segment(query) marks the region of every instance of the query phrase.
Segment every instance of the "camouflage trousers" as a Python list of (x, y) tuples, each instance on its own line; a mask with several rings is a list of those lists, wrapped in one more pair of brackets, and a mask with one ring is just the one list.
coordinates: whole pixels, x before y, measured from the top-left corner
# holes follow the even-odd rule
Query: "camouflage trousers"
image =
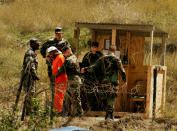
[(77, 116), (82, 115), (83, 111), (81, 104), (80, 93), (80, 83), (76, 81), (70, 80), (68, 80), (67, 88), (64, 99), (63, 112), (66, 114), (73, 116)]
[(85, 96), (84, 98), (82, 95), (83, 100), (86, 100), (87, 105), (86, 105), (88, 109), (85, 110), (100, 111), (101, 111), (105, 110), (103, 111), (113, 112), (114, 110), (114, 105), (116, 100), (117, 94), (117, 87), (111, 84), (112, 83), (102, 84), (96, 83), (93, 85), (94, 84), (87, 85), (89, 84), (83, 86), (82, 90), (84, 91), (82, 91)]
[(32, 100), (34, 96), (35, 92), (35, 82), (32, 78), (28, 78), (24, 81), (23, 85), (24, 83), (24, 90), (26, 94), (24, 103), (25, 107), (24, 108), (26, 109), (24, 109), (26, 113), (26, 115), (28, 115), (32, 112), (32, 108), (33, 104)]
[(103, 102), (103, 106), (106, 107), (103, 109), (107, 112), (113, 112), (114, 110), (114, 106), (116, 101), (118, 90), (117, 86), (115, 86), (111, 84), (102, 84), (102, 85), (98, 87), (99, 95), (100, 100)]

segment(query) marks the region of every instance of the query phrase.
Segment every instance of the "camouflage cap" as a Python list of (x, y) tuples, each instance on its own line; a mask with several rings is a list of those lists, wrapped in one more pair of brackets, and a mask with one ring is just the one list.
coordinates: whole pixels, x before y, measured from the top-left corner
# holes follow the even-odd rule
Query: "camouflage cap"
[(110, 51), (116, 51), (116, 46), (115, 45), (111, 45), (109, 48)]
[(62, 52), (64, 52), (69, 49), (71, 50), (71, 47), (67, 45), (68, 46), (64, 46), (62, 49)]
[(62, 33), (63, 33), (62, 30), (62, 28), (60, 27), (56, 27), (55, 30), (55, 34)]
[(35, 38), (31, 38), (33, 39), (30, 39), (29, 43), (32, 44), (40, 44), (40, 42)]

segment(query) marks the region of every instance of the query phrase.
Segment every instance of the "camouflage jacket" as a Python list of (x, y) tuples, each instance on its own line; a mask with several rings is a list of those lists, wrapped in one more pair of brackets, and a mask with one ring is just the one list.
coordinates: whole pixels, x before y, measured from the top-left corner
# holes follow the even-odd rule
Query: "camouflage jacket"
[(123, 81), (126, 82), (126, 75), (122, 64), (120, 59), (118, 59), (115, 55), (111, 54), (101, 57), (99, 60), (97, 60), (95, 64), (91, 66), (85, 68), (85, 72), (95, 72), (97, 78), (100, 82), (101, 83), (110, 83), (116, 86), (119, 84), (118, 77), (118, 72), (119, 72), (121, 76)]
[[(103, 56), (103, 54), (101, 52), (97, 51), (96, 54), (93, 54), (90, 50), (88, 53), (87, 52), (83, 58), (82, 62), (80, 66), (82, 67), (80, 68), (87, 67), (94, 64), (99, 58)], [(87, 72), (83, 74), (84, 78), (84, 83), (86, 83), (90, 85), (92, 84), (90, 83), (94, 83), (97, 82), (96, 78), (96, 74), (93, 72)]]
[(64, 73), (66, 73), (68, 77), (68, 80), (74, 80), (78, 79), (80, 71), (79, 63), (78, 62), (77, 58), (73, 53), (71, 56), (67, 57), (61, 68), (58, 69), (58, 74), (60, 75)]
[(23, 68), (22, 73), (25, 74), (30, 74), (31, 77), (32, 75), (32, 77), (35, 81), (36, 76), (37, 78), (37, 73), (38, 63), (37, 54), (32, 50), (34, 49), (30, 48), (26, 51), (24, 58), (23, 64)]
[(89, 66), (93, 64), (102, 56), (104, 55), (100, 52), (98, 51), (97, 50), (96, 54), (94, 54), (90, 51), (91, 52), (86, 53), (84, 57), (83, 58), (81, 66), (84, 67), (85, 67)]
[(46, 51), (48, 47), (49, 48), (51, 46), (55, 46), (58, 50), (62, 51), (62, 48), (65, 46), (67, 46), (62, 42), (67, 40), (63, 40), (65, 39), (63, 38), (59, 41), (55, 38), (53, 39), (51, 39), (44, 43), (40, 49), (41, 56), (42, 55), (45, 59), (46, 55)]

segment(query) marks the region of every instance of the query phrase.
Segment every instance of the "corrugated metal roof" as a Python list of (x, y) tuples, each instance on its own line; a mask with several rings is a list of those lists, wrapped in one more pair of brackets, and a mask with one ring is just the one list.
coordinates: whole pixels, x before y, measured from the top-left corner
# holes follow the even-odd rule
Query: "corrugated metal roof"
[(113, 23), (98, 23), (84, 22), (75, 22), (75, 24), (87, 24), (94, 25), (92, 24), (97, 25), (115, 25), (128, 26), (146, 26), (153, 27), (153, 25), (149, 24), (127, 24)]
[(154, 31), (155, 34), (160, 34), (164, 35), (168, 37), (168, 33), (158, 28), (153, 25), (149, 24), (127, 24), (111, 23), (97, 23), (81, 22), (75, 22), (75, 26), (81, 28), (86, 28), (100, 30), (107, 30), (116, 29), (126, 31), (132, 31), (143, 32), (147, 33), (151, 31)]

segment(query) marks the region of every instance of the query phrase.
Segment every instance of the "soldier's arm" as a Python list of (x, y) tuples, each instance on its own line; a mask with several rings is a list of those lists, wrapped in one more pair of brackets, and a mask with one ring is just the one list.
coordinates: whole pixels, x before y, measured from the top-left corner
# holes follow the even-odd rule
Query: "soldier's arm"
[(103, 53), (99, 51), (99, 58), (103, 56)]
[(48, 41), (44, 43), (40, 49), (40, 52), (44, 59), (46, 56), (46, 51), (48, 47), (49, 43), (49, 41)]
[(35, 62), (33, 56), (29, 55), (31, 56), (27, 56), (25, 62), (26, 60), (27, 65), (26, 69), (26, 73), (30, 74), (35, 80), (38, 76), (37, 75), (37, 70), (35, 64)]
[(95, 70), (99, 70), (100, 67), (101, 69), (102, 61), (101, 59), (98, 59), (95, 64), (92, 65), (88, 67), (85, 67), (84, 70), (86, 72), (95, 72)]
[(89, 64), (88, 60), (89, 58), (89, 53), (85, 54), (85, 56), (83, 58), (82, 62), (80, 66), (82, 67), (80, 68), (87, 67)]
[(61, 68), (58, 68), (58, 70), (57, 77), (63, 74), (64, 73), (66, 73), (66, 68), (68, 61), (66, 60), (63, 64)]
[(118, 70), (120, 74), (123, 81), (126, 82), (126, 74), (121, 61), (120, 59), (116, 60), (118, 61)]

